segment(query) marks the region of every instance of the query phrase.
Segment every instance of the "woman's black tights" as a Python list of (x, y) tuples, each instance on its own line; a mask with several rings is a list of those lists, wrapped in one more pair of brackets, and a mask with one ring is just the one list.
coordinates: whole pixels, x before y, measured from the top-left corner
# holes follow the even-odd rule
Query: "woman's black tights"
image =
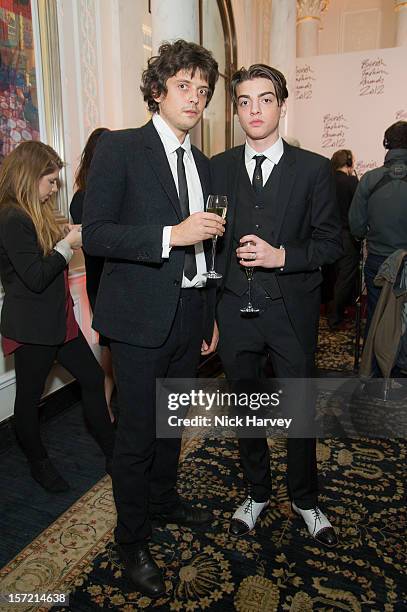
[(41, 440), (39, 422), (39, 404), (47, 377), (55, 360), (57, 361), (75, 377), (81, 387), (84, 415), (90, 430), (106, 457), (111, 457), (113, 453), (114, 439), (114, 432), (107, 408), (104, 391), (104, 374), (80, 329), (78, 337), (62, 345), (56, 346), (34, 345), (24, 345), (15, 350), (16, 394), (14, 412), (14, 418), (17, 437), (25, 454), (30, 462), (43, 459), (48, 456)]

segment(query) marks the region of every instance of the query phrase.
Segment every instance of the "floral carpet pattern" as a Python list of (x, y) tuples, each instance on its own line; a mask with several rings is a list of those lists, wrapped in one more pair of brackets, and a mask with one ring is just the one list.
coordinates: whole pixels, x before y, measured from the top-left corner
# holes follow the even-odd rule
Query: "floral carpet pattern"
[[(354, 366), (355, 338), (355, 326), (353, 322), (347, 319), (345, 329), (333, 332), (329, 330), (326, 318), (321, 316), (319, 330), (318, 346), (316, 356), (316, 364), (318, 368), (329, 370), (345, 371), (347, 370), (351, 371)], [(362, 349), (363, 340), (361, 335), (360, 342), (360, 354)]]
[(242, 475), (239, 471), (237, 446), (234, 440), (210, 441), (197, 440), (191, 444), (180, 470), (180, 491), (183, 496), (211, 509), (214, 516), (212, 524), (204, 529), (179, 528), (175, 525), (155, 530), (151, 545), (152, 554), (162, 568), (166, 579), (167, 595), (155, 602), (132, 590), (124, 575), (113, 544), (110, 540), (96, 557), (83, 564), (81, 574), (70, 578), (70, 610), (114, 609), (128, 612), (144, 609), (186, 612), (209, 610), (248, 612), (271, 612), (276, 611), (305, 612), (314, 610), (339, 611), (400, 612), (407, 609), (407, 588), (405, 570), (407, 562), (405, 485), (406, 445), (389, 441), (368, 442), (336, 440), (318, 445), (318, 461), (322, 486), (321, 504), (332, 520), (340, 536), (340, 545), (334, 549), (325, 549), (310, 539), (303, 524), (291, 514), (285, 483), (285, 446), (283, 441), (272, 441), (271, 456), (275, 495), (252, 534), (239, 538), (229, 535), (227, 530), (231, 516), (244, 490)]
[[(407, 612), (407, 602), (406, 480), (407, 444), (404, 440), (325, 440), (318, 444), (320, 503), (337, 530), (341, 543), (334, 549), (323, 548), (310, 538), (303, 523), (292, 514), (285, 483), (286, 465), (285, 441), (280, 439), (270, 441), (270, 457), (274, 488), (270, 505), (261, 516), (254, 532), (239, 539), (228, 534), (228, 524), (236, 506), (243, 499), (245, 490), (239, 464), (237, 444), (234, 439), (213, 440), (185, 439), (179, 475), (179, 490), (183, 497), (211, 510), (214, 518), (210, 525), (192, 530), (171, 525), (154, 530), (150, 547), (165, 576), (167, 591), (165, 596), (154, 601), (133, 590), (123, 572), (112, 538), (115, 516), (110, 477), (104, 478), (0, 572), (1, 592), (29, 590), (70, 592), (69, 606), (54, 609), (76, 612), (115, 610), (126, 612), (145, 610), (184, 612), (216, 611), (259, 612)], [(27, 606), (19, 610), (41, 610), (46, 608)], [(2, 606), (4, 612), (17, 608)]]

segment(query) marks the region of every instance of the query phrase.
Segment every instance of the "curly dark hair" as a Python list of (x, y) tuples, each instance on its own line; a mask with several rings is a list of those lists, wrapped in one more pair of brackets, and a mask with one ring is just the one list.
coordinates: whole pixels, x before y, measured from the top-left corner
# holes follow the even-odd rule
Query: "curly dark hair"
[(101, 134), (109, 130), (104, 127), (98, 127), (90, 135), (82, 152), (80, 162), (75, 175), (75, 184), (78, 191), (85, 191), (88, 173), (97, 142)]
[(407, 121), (398, 121), (387, 128), (384, 134), (384, 140), (383, 144), (386, 149), (407, 149)]
[(154, 98), (162, 94), (167, 94), (167, 89), (166, 84), (168, 79), (175, 75), (178, 71), (182, 70), (191, 71), (193, 77), (197, 70), (201, 71), (202, 76), (208, 80), (209, 89), (206, 104), (207, 106), (214, 92), (215, 86), (219, 76), (218, 69), (218, 64), (210, 51), (197, 44), (180, 39), (173, 43), (165, 42), (159, 47), (157, 56), (151, 57), (148, 61), (148, 67), (142, 72), (142, 83), (140, 87), (144, 99), (147, 103), (148, 107), (151, 112), (159, 112), (159, 105)]
[(282, 104), (288, 96), (288, 93), (285, 76), (278, 70), (265, 64), (259, 64), (252, 64), (248, 69), (242, 67), (232, 75), (230, 87), (231, 89), (231, 96), (236, 107), (237, 101), (236, 89), (239, 84), (245, 81), (252, 80), (256, 78), (265, 78), (269, 80), (273, 83), (277, 100), (278, 106)]

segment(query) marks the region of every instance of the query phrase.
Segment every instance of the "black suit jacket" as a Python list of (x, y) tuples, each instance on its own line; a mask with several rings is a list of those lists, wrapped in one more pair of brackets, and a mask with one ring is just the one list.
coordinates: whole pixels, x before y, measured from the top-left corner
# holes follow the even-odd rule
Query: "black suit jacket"
[(357, 177), (352, 175), (351, 176), (339, 170), (334, 173), (335, 180), (337, 201), (340, 212), (342, 225), (343, 228), (349, 231), (349, 222), (348, 218), (349, 210), (352, 200), (358, 185), (358, 181)]
[[(319, 317), (319, 287), (322, 281), (321, 265), (334, 262), (342, 254), (341, 227), (335, 196), (335, 188), (329, 160), (317, 154), (290, 146), (284, 141), (284, 154), (280, 161), (282, 168), (279, 191), (273, 202), (273, 225), (269, 229), (268, 242), (277, 248), (283, 245), (287, 253), (283, 271), (276, 270), (277, 279), (291, 322), (306, 351), (312, 352), (315, 348), (318, 317)], [(217, 265), (226, 278), (226, 271), (231, 258), (236, 256), (232, 249), (232, 238), (237, 211), (236, 204), (238, 181), (241, 172), (246, 172), (244, 156), (244, 146), (239, 146), (214, 157), (211, 161), (211, 173), (214, 192), (228, 195), (229, 205), (227, 216), (227, 227), (218, 256)]]
[[(173, 248), (168, 259), (162, 259), (162, 237), (163, 227), (177, 224), (183, 220), (176, 188), (164, 148), (152, 121), (141, 128), (107, 132), (99, 138), (88, 176), (83, 218), (83, 235), (84, 247), (88, 254), (106, 258), (95, 308), (93, 326), (104, 335), (122, 342), (147, 347), (159, 347), (167, 337), (176, 313), (181, 287), (185, 253), (184, 248)], [(210, 191), (209, 160), (196, 148), (192, 148), (205, 199)], [(207, 312), (204, 338), (210, 341), (213, 329), (215, 289), (204, 292), (207, 297)]]
[[(104, 258), (91, 256), (83, 249), (86, 273), (86, 289), (89, 301), (93, 312), (94, 312), (99, 285), (104, 265)], [(83, 209), (83, 205), (85, 197), (85, 191), (77, 191), (73, 197), (70, 206), (70, 214), (75, 224), (82, 224)]]
[(30, 218), (20, 209), (11, 205), (2, 210), (0, 217), (0, 275), (5, 294), (1, 316), (1, 332), (4, 336), (23, 343), (54, 345), (63, 343), (66, 335), (66, 314), (65, 285), (63, 272), (66, 266), (65, 258), (55, 250), (50, 255), (44, 256), (39, 246), (34, 226)]

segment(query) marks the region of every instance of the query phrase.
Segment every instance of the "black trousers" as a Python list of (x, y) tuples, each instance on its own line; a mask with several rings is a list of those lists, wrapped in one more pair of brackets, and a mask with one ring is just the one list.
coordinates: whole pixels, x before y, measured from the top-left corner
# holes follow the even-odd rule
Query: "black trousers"
[(203, 336), (204, 316), (203, 291), (195, 289), (182, 290), (175, 318), (169, 336), (161, 347), (147, 348), (111, 341), (111, 347), (118, 392), (120, 410), (113, 464), (113, 492), (118, 515), (115, 539), (119, 544), (129, 547), (146, 539), (151, 533), (150, 517), (155, 513), (169, 511), (180, 502), (176, 489), (177, 472), (181, 439), (156, 439), (155, 416), (156, 378), (191, 378), (196, 376)]
[(360, 246), (354, 239), (348, 230), (343, 229), (342, 233), (342, 237), (344, 249), (344, 255), (335, 263), (336, 275), (336, 280), (334, 288), (334, 296), (332, 304), (330, 304), (330, 312), (328, 316), (328, 320), (331, 325), (339, 324), (343, 320), (345, 308), (353, 302), (356, 288), (359, 268)]
[(41, 440), (38, 405), (43, 392), (46, 380), (54, 362), (56, 360), (75, 377), (81, 386), (84, 415), (91, 432), (105, 455), (110, 458), (113, 454), (114, 438), (114, 432), (108, 413), (104, 391), (104, 374), (80, 329), (78, 337), (62, 345), (57, 346), (35, 345), (24, 345), (15, 350), (16, 394), (14, 412), (14, 420), (17, 437), (23, 450), (29, 461), (39, 460), (47, 457), (47, 452)]
[[(247, 294), (242, 298), (226, 292), (219, 303), (217, 317), (220, 333), (218, 350), (228, 379), (233, 380), (243, 379), (254, 380), (261, 379), (265, 353), (269, 353), (275, 376), (279, 378), (305, 378), (313, 375), (314, 367), (314, 354), (305, 352), (292, 327), (282, 299), (269, 300), (269, 306), (258, 317), (248, 318), (241, 316), (240, 308), (247, 299)], [(318, 493), (316, 454), (316, 439), (287, 438), (287, 480), (290, 497), (300, 508), (307, 509), (316, 506)], [(239, 444), (241, 463), (251, 496), (258, 502), (266, 501), (270, 497), (272, 485), (268, 444), (265, 438), (248, 439), (240, 437)]]

